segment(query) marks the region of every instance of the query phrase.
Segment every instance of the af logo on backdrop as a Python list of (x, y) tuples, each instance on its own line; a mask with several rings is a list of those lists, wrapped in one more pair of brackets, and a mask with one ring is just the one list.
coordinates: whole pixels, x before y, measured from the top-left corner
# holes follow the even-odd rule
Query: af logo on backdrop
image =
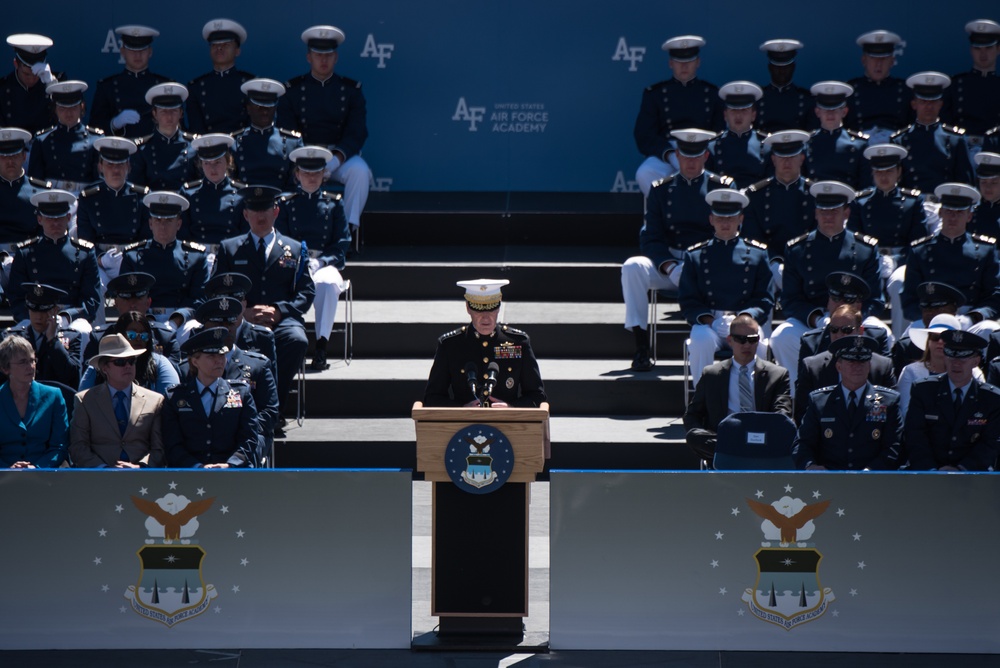
[(392, 54), (396, 46), (391, 43), (377, 43), (373, 34), (368, 33), (363, 49), (360, 55), (361, 58), (374, 58), (378, 60), (377, 69), (386, 69), (386, 60), (392, 59)]
[(625, 61), (629, 63), (628, 72), (638, 72), (637, 63), (642, 62), (646, 51), (646, 46), (629, 46), (624, 36), (618, 38), (618, 41), (614, 53), (612, 57), (612, 61)]
[(469, 123), (468, 131), (478, 132), (480, 124), (484, 124), (492, 133), (509, 134), (543, 134), (548, 126), (549, 114), (544, 103), (536, 102), (498, 102), (493, 104), (488, 119), (486, 106), (474, 106), (469, 104), (464, 97), (460, 97), (450, 120)]

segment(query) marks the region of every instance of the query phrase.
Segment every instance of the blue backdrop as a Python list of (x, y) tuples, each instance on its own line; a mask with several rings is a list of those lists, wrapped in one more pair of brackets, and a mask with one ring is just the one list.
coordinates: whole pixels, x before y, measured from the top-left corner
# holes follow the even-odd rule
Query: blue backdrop
[(766, 57), (756, 49), (766, 39), (793, 36), (806, 44), (799, 57), (796, 82), (806, 87), (821, 79), (848, 79), (861, 74), (860, 50), (853, 41), (860, 33), (881, 28), (899, 33), (908, 43), (893, 72), (901, 77), (930, 68), (952, 74), (971, 67), (964, 23), (977, 18), (1000, 18), (994, 1), (964, 0), (958, 10), (933, 0), (911, 0), (903, 12), (896, 4), (843, 0), (821, 14), (818, 7), (777, 1), (695, 3), (580, 0), (513, 0), (490, 2), (466, 0), (319, 2), (305, 0), (221, 2), (177, 0), (167, 4), (112, 0), (90, 3), (50, 0), (44, 4), (13, 3), (5, 8), (5, 33), (38, 32), (55, 39), (48, 59), (54, 68), (91, 84), (121, 68), (112, 28), (136, 22), (157, 28), (162, 34), (155, 43), (151, 69), (185, 83), (211, 68), (200, 27), (211, 18), (227, 17), (241, 22), (250, 33), (237, 66), (255, 74), (284, 81), (308, 69), (300, 33), (311, 25), (328, 22), (346, 31), (337, 73), (362, 81), (368, 104), (369, 139), (363, 151), (381, 191), (634, 191), (633, 174), (641, 159), (631, 134), (643, 87), (670, 76), (661, 42), (678, 34), (700, 34), (707, 40), (699, 76), (718, 85), (740, 78), (767, 83)]

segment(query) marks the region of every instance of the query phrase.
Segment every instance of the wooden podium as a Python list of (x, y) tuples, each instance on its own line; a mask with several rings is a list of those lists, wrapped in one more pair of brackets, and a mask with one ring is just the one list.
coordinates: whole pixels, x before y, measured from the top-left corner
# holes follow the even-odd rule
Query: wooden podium
[[(439, 617), (438, 631), (414, 639), (414, 649), (497, 649), (524, 648), (523, 619), (528, 613), (528, 533), (529, 485), (543, 469), (550, 454), (548, 403), (538, 408), (428, 408), (416, 401), (411, 412), (416, 427), (417, 467), (427, 481), (433, 482), (431, 614)], [(507, 481), (486, 493), (470, 493), (452, 480), (446, 459), (451, 440), (470, 425), (484, 425), (505, 435), (514, 454), (514, 463)]]

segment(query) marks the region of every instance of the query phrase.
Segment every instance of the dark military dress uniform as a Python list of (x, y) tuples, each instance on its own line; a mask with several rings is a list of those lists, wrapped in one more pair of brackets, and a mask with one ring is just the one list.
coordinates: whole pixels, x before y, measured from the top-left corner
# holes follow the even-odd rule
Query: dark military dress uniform
[(887, 193), (877, 188), (862, 191), (851, 205), (852, 209), (847, 225), (849, 229), (877, 239), (881, 250), (885, 252), (891, 249), (900, 249), (893, 255), (902, 255), (906, 253), (911, 243), (927, 235), (926, 217), (923, 195), (918, 191), (898, 187)]
[[(57, 121), (48, 96), (45, 91), (46, 85), (40, 81), (30, 88), (25, 88), (17, 78), (16, 72), (12, 71), (0, 80), (0, 127), (17, 127), (28, 131), (33, 135), (55, 124)], [(53, 73), (54, 78), (59, 80), (63, 78), (62, 74)]]
[(9, 328), (0, 337), (0, 341), (10, 336), (20, 336), (29, 341), (36, 352), (35, 380), (44, 381), (56, 381), (76, 390), (80, 382), (83, 356), (82, 352), (84, 335), (77, 331), (67, 328), (59, 328), (52, 340), (47, 340), (44, 333), (36, 333), (31, 326), (27, 324)]
[(902, 424), (899, 408), (899, 394), (894, 390), (868, 383), (861, 391), (864, 397), (852, 414), (844, 395), (844, 388), (840, 384), (823, 388), (812, 392), (793, 445), (793, 456), (797, 466), (804, 469), (811, 465), (820, 465), (832, 470), (893, 470), (899, 467), (901, 450)]
[(299, 239), (306, 243), (311, 257), (318, 258), (324, 266), (330, 265), (340, 270), (344, 269), (347, 250), (350, 248), (351, 236), (344, 213), (340, 195), (320, 190), (313, 193), (307, 193), (299, 187), (295, 192), (284, 195), (280, 198), (281, 210), (274, 226), (284, 234), (295, 239)]
[(974, 210), (973, 217), (967, 227), (968, 231), (976, 233), (982, 236), (986, 236), (996, 238), (1000, 238), (1000, 201), (993, 202), (982, 200)]
[(764, 177), (770, 162), (766, 157), (766, 150), (763, 144), (764, 135), (756, 130), (749, 130), (741, 135), (727, 130), (709, 145), (710, 157), (706, 166), (711, 171), (728, 175), (734, 180), (737, 188), (746, 188)]
[(516, 407), (537, 407), (547, 400), (538, 366), (526, 332), (498, 323), (492, 335), (482, 336), (470, 325), (449, 332), (440, 337), (423, 399), (424, 406), (463, 406), (473, 400), (466, 378), (466, 366), (471, 363), (475, 365), (480, 393), (487, 375), (489, 364), (495, 362), (500, 369), (492, 396)]
[(164, 246), (151, 239), (124, 248), (120, 273), (143, 272), (156, 276), (156, 282), (150, 290), (153, 308), (167, 308), (192, 307), (204, 294), (204, 286), (210, 275), (204, 246), (194, 242), (176, 240)]
[(679, 287), (679, 305), (682, 313), (689, 324), (696, 325), (700, 316), (719, 311), (750, 314), (761, 325), (768, 320), (774, 305), (774, 293), (766, 249), (763, 243), (739, 236), (727, 241), (716, 238), (694, 245), (686, 251)]
[(288, 158), (289, 154), (297, 148), (304, 146), (301, 133), (291, 130), (280, 129), (273, 125), (265, 130), (249, 126), (233, 135), (235, 142), (231, 150), (234, 160), (234, 172), (240, 181), (250, 184), (268, 185), (283, 190), (293, 184), (291, 164)]
[(210, 414), (205, 414), (196, 378), (190, 375), (171, 391), (163, 406), (163, 441), (169, 467), (201, 467), (207, 464), (224, 463), (237, 467), (256, 466), (259, 429), (256, 409), (249, 384), (243, 381), (219, 379)]
[(35, 206), (29, 201), (33, 195), (51, 188), (51, 183), (22, 174), (20, 178), (10, 182), (0, 176), (0, 244), (18, 243), (42, 233), (38, 224)]
[(901, 298), (905, 317), (910, 321), (920, 320), (921, 316), (917, 286), (930, 281), (948, 284), (961, 291), (972, 311), (980, 313), (984, 319), (994, 319), (1000, 311), (1000, 295), (996, 292), (1000, 284), (997, 276), (999, 268), (995, 238), (966, 233), (953, 240), (939, 234), (922, 238), (912, 243)]
[(172, 137), (168, 137), (157, 131), (137, 141), (138, 150), (132, 157), (132, 165), (130, 175), (135, 182), (149, 187), (151, 191), (163, 190), (180, 191), (186, 181), (193, 181), (198, 177), (194, 161), (197, 154), (191, 145), (193, 135), (179, 131)]
[(809, 178), (814, 181), (833, 180), (845, 183), (856, 189), (870, 183), (871, 175), (863, 157), (863, 153), (867, 143), (867, 137), (861, 133), (843, 128), (839, 128), (831, 131), (820, 129), (815, 131), (806, 147), (806, 163)]
[(996, 71), (982, 72), (974, 69), (952, 76), (950, 85), (945, 91), (945, 102), (942, 109), (941, 116), (947, 123), (963, 128), (972, 136), (982, 136), (990, 129), (1000, 124), (1000, 79)]
[(71, 128), (59, 124), (37, 135), (32, 145), (27, 173), (31, 176), (41, 179), (69, 182), (77, 185), (70, 189), (78, 190), (100, 178), (97, 169), (98, 153), (92, 149), (95, 141), (104, 134), (101, 130), (85, 126), (82, 122)]
[[(832, 353), (828, 350), (800, 358), (795, 390), (795, 420), (797, 424), (801, 422), (809, 403), (809, 397), (812, 392), (838, 383), (840, 379)], [(887, 388), (896, 386), (897, 380), (892, 360), (887, 356), (875, 353), (870, 360), (871, 365), (868, 380), (870, 384)], [(867, 327), (863, 335), (869, 336)]]
[(342, 152), (346, 160), (360, 153), (368, 134), (366, 123), (366, 102), (359, 82), (334, 74), (324, 82), (317, 80), (310, 72), (287, 81), (285, 95), (279, 98), (277, 120), (279, 125), (301, 132), (305, 144), (322, 146)]
[(713, 231), (708, 221), (710, 208), (704, 197), (708, 191), (720, 188), (733, 188), (734, 184), (731, 178), (706, 171), (690, 181), (678, 173), (653, 184), (648, 198), (644, 225), (640, 233), (640, 248), (642, 255), (650, 258), (656, 267), (666, 261), (679, 259), (687, 248), (712, 237)]
[(673, 148), (670, 131), (688, 128), (702, 128), (717, 132), (724, 129), (723, 106), (718, 94), (720, 90), (715, 85), (696, 78), (684, 83), (674, 78), (650, 85), (644, 90), (639, 112), (635, 122), (633, 134), (639, 151), (642, 155), (663, 159), (664, 154)]
[(904, 79), (890, 76), (877, 82), (865, 77), (859, 77), (846, 82), (855, 89), (850, 99), (848, 114), (844, 120), (844, 126), (862, 132), (875, 127), (895, 131), (907, 126), (912, 121), (914, 114), (910, 104), (913, 96)]
[(960, 128), (936, 123), (928, 126), (915, 123), (892, 135), (891, 141), (906, 148), (908, 153), (903, 162), (903, 171), (902, 182), (909, 187), (926, 192), (932, 192), (940, 184), (946, 182), (974, 183), (973, 178), (974, 172), (963, 136), (965, 131)]
[(985, 471), (995, 469), (998, 453), (997, 444), (1000, 437), (1000, 389), (973, 379), (957, 412), (948, 375), (942, 374), (914, 382), (905, 422), (905, 443), (912, 469), (926, 470), (952, 466), (972, 471)]
[(757, 103), (758, 113), (755, 125), (767, 134), (790, 129), (811, 130), (817, 125), (817, 119), (813, 113), (814, 102), (810, 91), (793, 83), (780, 87), (770, 82), (763, 90), (763, 96)]
[(243, 99), (241, 85), (255, 77), (249, 73), (232, 67), (222, 72), (211, 71), (191, 81), (187, 86), (189, 96), (186, 102), (187, 108), (187, 129), (194, 134), (223, 133), (232, 133), (249, 125), (249, 119)]
[(751, 202), (744, 212), (744, 220), (741, 231), (744, 236), (764, 243), (772, 260), (783, 260), (787, 242), (806, 233), (815, 226), (815, 199), (808, 193), (812, 181), (802, 177), (787, 185), (780, 182), (774, 177), (769, 177), (750, 186), (745, 192)]
[(195, 241), (202, 244), (218, 244), (224, 239), (246, 232), (248, 227), (242, 214), (242, 198), (237, 191), (245, 187), (243, 183), (233, 182), (228, 176), (218, 183), (203, 179), (185, 184), (181, 194), (191, 203), (185, 214), (185, 221), (179, 233), (181, 238)]
[(142, 199), (150, 190), (146, 187), (126, 182), (121, 190), (116, 191), (103, 181), (83, 191), (80, 196), (77, 217), (77, 233), (79, 237), (100, 245), (130, 244), (149, 237), (151, 233), (148, 224), (148, 210), (142, 203)]
[(62, 290), (68, 294), (66, 307), (62, 312), (67, 314), (70, 321), (83, 318), (93, 322), (101, 297), (101, 291), (97, 260), (93, 243), (82, 239), (72, 239), (68, 234), (55, 241), (43, 235), (18, 244), (13, 260), (7, 292), (15, 322), (29, 318), (21, 283), (43, 283)]
[[(145, 100), (146, 93), (152, 86), (169, 82), (169, 78), (151, 72), (147, 69), (137, 73), (125, 70), (98, 81), (94, 94), (90, 118), (91, 123), (109, 135), (122, 136), (134, 139), (150, 135), (156, 130), (151, 113), (151, 106)], [(125, 126), (116, 130), (111, 127), (111, 120), (122, 111), (130, 108), (141, 115), (138, 123)]]

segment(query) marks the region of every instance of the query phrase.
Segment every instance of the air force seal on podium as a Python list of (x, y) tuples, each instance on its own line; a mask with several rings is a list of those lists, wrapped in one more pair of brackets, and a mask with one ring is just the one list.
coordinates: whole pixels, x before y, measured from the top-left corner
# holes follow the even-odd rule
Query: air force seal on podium
[(445, 466), (452, 481), (461, 489), (472, 494), (487, 494), (501, 487), (509, 478), (514, 465), (514, 453), (509, 441), (501, 431), (488, 425), (474, 424), (463, 428), (456, 433), (449, 442), (445, 452)]

